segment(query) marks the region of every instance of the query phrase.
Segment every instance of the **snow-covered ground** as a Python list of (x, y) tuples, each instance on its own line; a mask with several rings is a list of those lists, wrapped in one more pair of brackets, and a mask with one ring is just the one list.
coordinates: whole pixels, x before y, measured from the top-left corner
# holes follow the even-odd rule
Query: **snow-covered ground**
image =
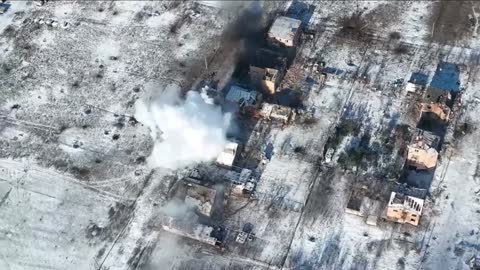
[(64, 2), (53, 1), (42, 7), (26, 1), (13, 1), (8, 12), (0, 16), (0, 30), (6, 34), (0, 36), (1, 61), (0, 82), (0, 94), (1, 220), (0, 269), (125, 269), (137, 262), (138, 250), (150, 245), (152, 239), (156, 239), (156, 230), (147, 230), (146, 226), (157, 213), (154, 205), (163, 205), (169, 182), (165, 172), (153, 172), (144, 164), (153, 144), (148, 129), (130, 117), (134, 114), (133, 105), (138, 98), (148, 98), (173, 80), (181, 82), (186, 79), (190, 82), (191, 64), (213, 50), (217, 45), (207, 41), (219, 36), (226, 21), (216, 10), (197, 8), (198, 16), (179, 25), (175, 35), (168, 28), (185, 12), (194, 8), (191, 4), (121, 1), (113, 3), (72, 1)]
[(429, 230), (427, 231), (429, 247), (423, 252), (424, 260), (423, 269), (468, 269), (467, 262), (480, 251), (479, 236), (480, 222), (478, 217), (480, 210), (480, 201), (478, 192), (480, 188), (479, 178), (480, 146), (477, 141), (480, 134), (478, 116), (480, 112), (480, 105), (478, 99), (480, 92), (477, 75), (479, 66), (472, 68), (469, 87), (462, 100), (464, 112), (458, 123), (463, 124), (465, 120), (474, 127), (471, 133), (466, 134), (457, 140), (454, 145), (447, 148), (445, 155), (437, 171), (436, 177), (432, 185), (432, 193), (436, 194)]
[(2, 159), (0, 163), (1, 194), (2, 200), (0, 211), (2, 220), (0, 244), (2, 256), (0, 263), (2, 269), (59, 269), (68, 268), (87, 269), (91, 267), (100, 248), (97, 244), (109, 236), (100, 234), (94, 235), (86, 228), (91, 224), (95, 224), (100, 227), (106, 227), (109, 223), (108, 213), (110, 208), (122, 200), (114, 195), (89, 187), (75, 178), (67, 177), (53, 170), (40, 167), (25, 160), (25, 162)]

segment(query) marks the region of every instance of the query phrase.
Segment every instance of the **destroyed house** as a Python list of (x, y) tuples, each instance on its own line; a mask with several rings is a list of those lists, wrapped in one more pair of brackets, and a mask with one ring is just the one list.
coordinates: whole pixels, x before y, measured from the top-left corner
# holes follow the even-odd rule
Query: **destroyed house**
[(386, 213), (386, 219), (392, 221), (403, 224), (407, 223), (412, 225), (417, 226), (419, 223), (423, 208), (424, 202), (426, 195), (426, 190), (413, 188), (409, 188), (405, 186), (402, 186), (396, 190), (397, 191), (392, 192), (387, 206)]
[(421, 129), (417, 129), (413, 137), (411, 142), (407, 148), (407, 159), (406, 163), (410, 168), (420, 170), (424, 170), (435, 169), (438, 158), (438, 147), (440, 142), (440, 138), (432, 133)]
[(452, 96), (450, 92), (445, 90), (429, 87), (428, 87), (425, 93), (424, 98), (424, 102), (427, 103), (439, 103), (446, 104), (452, 100)]
[(224, 180), (230, 182), (234, 188), (233, 191), (237, 193), (247, 194), (252, 193), (256, 186), (256, 181), (253, 176), (252, 170), (244, 168), (239, 172), (233, 170), (228, 172), (225, 176)]
[(425, 111), (421, 113), (421, 116), (417, 123), (417, 128), (419, 128), (423, 130), (428, 131), (437, 136), (441, 136), (439, 137), (442, 138), (447, 130), (448, 122), (447, 122), (443, 120), (436, 114), (432, 112), (425, 112)]
[(185, 199), (185, 204), (196, 208), (197, 211), (206, 216), (211, 216), (213, 206), (216, 194), (216, 190), (208, 187), (193, 183), (187, 183), (187, 187)]
[(276, 18), (273, 24), (268, 32), (268, 39), (273, 43), (282, 45), (286, 47), (292, 47), (296, 45), (298, 38), (300, 34), (301, 21), (299, 20), (283, 16), (281, 16)]
[(280, 121), (286, 124), (294, 119), (295, 115), (294, 111), (292, 109), (288, 107), (275, 104), (263, 103), (260, 111), (260, 115), (264, 118), (270, 120)]
[[(197, 165), (195, 169), (190, 172), (188, 179), (190, 182), (197, 183), (207, 182), (210, 183), (221, 183), (225, 182), (230, 183), (233, 185), (242, 185), (250, 181), (255, 181), (254, 179), (252, 170), (245, 168), (240, 168), (236, 167), (228, 169), (224, 167), (212, 166), (209, 164), (200, 164), (202, 165)], [(194, 178), (194, 181), (189, 180)]]
[(460, 91), (460, 83), (459, 78), (460, 72), (458, 67), (456, 64), (441, 62), (437, 67), (437, 68), (431, 82), (424, 95), (424, 99), (422, 103), (422, 112), (432, 112), (445, 122), (448, 122), (455, 95)]
[[(245, 168), (239, 168), (237, 167), (229, 169), (223, 167), (213, 166), (206, 164), (198, 165), (195, 169), (191, 171), (189, 176), (185, 179), (190, 182), (199, 184), (200, 183), (228, 183), (232, 187), (234, 192), (240, 194), (249, 194), (253, 192), (256, 186), (257, 181), (254, 175), (252, 170)], [(211, 202), (213, 203), (213, 198)]]
[(247, 182), (251, 180), (252, 175), (252, 171), (250, 169), (242, 168), (240, 172), (231, 170), (226, 173), (224, 177), (224, 180), (229, 182), (235, 185), (243, 185)]
[(373, 199), (368, 197), (367, 190), (360, 189), (355, 189), (350, 196), (345, 211), (346, 213), (366, 218), (367, 225), (371, 225), (376, 226), (378, 218), (382, 211), (382, 203), (378, 200)]
[(448, 122), (450, 117), (451, 110), (445, 103), (429, 102), (423, 102), (421, 105), (421, 111), (427, 113), (432, 113), (436, 115), (441, 120), (445, 122)]
[(437, 117), (446, 124), (449, 120), (451, 111), (450, 106), (452, 106), (453, 102), (452, 96), (450, 92), (434, 88), (429, 87), (426, 91), (424, 95), (424, 99), (421, 103), (421, 113), (430, 113), (437, 116)]
[(286, 58), (270, 50), (265, 49), (261, 49), (257, 51), (255, 56), (252, 60), (249, 69), (249, 74), (251, 82), (257, 87), (268, 93), (273, 94), (276, 90), (280, 83), (285, 73), (286, 65)]
[(242, 108), (244, 107), (248, 107), (257, 106), (260, 102), (261, 96), (258, 92), (251, 90), (246, 89), (236, 85), (232, 85), (229, 89), (226, 95), (225, 100), (234, 104), (237, 105)]
[(460, 82), (459, 78), (460, 72), (458, 66), (455, 64), (445, 62), (441, 62), (437, 67), (431, 82), (425, 94), (424, 101), (432, 103), (440, 103), (448, 105), (450, 107), (452, 106), (453, 98), (460, 90)]
[(215, 228), (201, 224), (193, 222), (189, 220), (185, 220), (172, 217), (165, 217), (162, 223), (162, 227), (165, 231), (202, 242), (214, 246), (220, 246), (222, 239), (219, 239), (216, 235)]
[(428, 75), (424, 74), (420, 72), (413, 72), (409, 80), (406, 85), (406, 89), (407, 93), (418, 93), (422, 92), (425, 88), (428, 82)]

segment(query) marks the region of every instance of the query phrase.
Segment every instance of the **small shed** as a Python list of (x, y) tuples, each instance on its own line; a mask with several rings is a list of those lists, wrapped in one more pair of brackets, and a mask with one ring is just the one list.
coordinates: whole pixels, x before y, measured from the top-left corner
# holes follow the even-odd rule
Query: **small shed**
[(420, 72), (413, 72), (409, 80), (406, 85), (406, 89), (407, 93), (418, 93), (424, 90), (428, 82), (428, 75), (425, 74)]

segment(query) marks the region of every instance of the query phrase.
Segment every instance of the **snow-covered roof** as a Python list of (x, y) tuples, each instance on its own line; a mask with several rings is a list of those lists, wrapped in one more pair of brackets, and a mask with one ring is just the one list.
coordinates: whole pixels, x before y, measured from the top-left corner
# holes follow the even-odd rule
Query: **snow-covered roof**
[(243, 105), (247, 105), (250, 106), (254, 104), (257, 98), (257, 92), (255, 91), (246, 89), (236, 85), (232, 85), (234, 86), (231, 86), (226, 96), (226, 100), (237, 103), (244, 101), (246, 103)]
[(301, 25), (301, 21), (299, 20), (287, 17), (282, 16), (277, 18), (271, 27), (269, 31), (269, 36), (281, 39), (288, 40), (292, 40), (296, 34)]
[(405, 88), (407, 92), (411, 92), (414, 93), (420, 90), (422, 86), (421, 85), (410, 82), (407, 83)]
[(230, 167), (233, 165), (234, 159), (235, 159), (238, 146), (238, 143), (234, 142), (228, 142), (225, 147), (221, 154), (218, 156), (216, 161), (218, 164)]

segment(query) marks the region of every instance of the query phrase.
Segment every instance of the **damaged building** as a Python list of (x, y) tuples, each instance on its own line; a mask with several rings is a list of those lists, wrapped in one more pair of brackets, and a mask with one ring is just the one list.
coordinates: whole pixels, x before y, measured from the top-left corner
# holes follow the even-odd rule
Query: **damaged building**
[(285, 124), (294, 121), (295, 117), (295, 113), (292, 108), (286, 107), (287, 106), (282, 106), (277, 104), (263, 103), (259, 112), (260, 116), (268, 120), (281, 122)]
[(257, 107), (261, 103), (262, 95), (256, 91), (246, 89), (237, 85), (232, 85), (229, 89), (225, 97), (226, 102), (238, 107), (241, 108)]
[(445, 122), (449, 121), (451, 110), (455, 96), (460, 91), (460, 83), (459, 76), (460, 72), (459, 68), (456, 64), (444, 62), (441, 62), (437, 67), (437, 68), (431, 82), (424, 95), (422, 106), (422, 112), (429, 112), (436, 115)]
[(419, 224), (420, 218), (422, 213), (424, 202), (426, 195), (426, 190), (422, 189), (410, 188), (405, 186), (401, 186), (391, 193), (390, 197), (385, 213), (385, 218), (391, 221), (403, 224), (410, 224), (416, 226)]
[(237, 167), (227, 168), (224, 166), (219, 167), (212, 164), (203, 164), (195, 167), (195, 169), (191, 171), (188, 177), (189, 181), (196, 183), (226, 183), (230, 185), (234, 193), (245, 194), (252, 194), (256, 186), (257, 180), (252, 170), (245, 168), (241, 168)]
[(268, 37), (269, 41), (273, 44), (279, 44), (286, 47), (293, 47), (297, 44), (300, 34), (300, 27), (302, 22), (299, 20), (283, 16), (281, 16), (276, 18), (268, 33)]
[(222, 243), (222, 239), (221, 228), (214, 228), (214, 227), (201, 224), (188, 220), (171, 217), (164, 217), (162, 221), (162, 227), (165, 231), (181, 236), (195, 240), (214, 246), (220, 246)]
[(366, 187), (361, 189), (355, 189), (351, 194), (346, 207), (345, 212), (349, 214), (365, 218), (365, 222), (369, 225), (376, 226), (378, 219), (382, 212), (382, 202), (368, 197)]
[(226, 173), (224, 179), (232, 185), (232, 189), (231, 189), (234, 194), (252, 194), (256, 186), (256, 180), (253, 174), (252, 170), (244, 168), (239, 171), (241, 172), (231, 170)]
[(186, 183), (186, 188), (185, 203), (190, 206), (194, 207), (198, 212), (206, 216), (211, 216), (212, 212), (213, 205), (215, 200), (216, 190), (211, 188), (194, 183)]
[(438, 149), (440, 141), (440, 138), (432, 133), (421, 129), (416, 129), (415, 133), (410, 144), (408, 145), (407, 150), (407, 157), (406, 164), (409, 168), (419, 170), (425, 170), (434, 169), (436, 166), (438, 158)]
[(449, 121), (451, 110), (446, 103), (451, 103), (452, 99), (451, 94), (447, 91), (437, 90), (439, 89), (428, 88), (426, 92), (425, 97), (421, 105), (421, 113), (432, 113), (440, 118), (442, 121), (447, 122)]
[(271, 50), (265, 49), (261, 49), (256, 52), (255, 58), (252, 61), (249, 68), (249, 74), (251, 82), (254, 86), (263, 91), (270, 94), (274, 94), (276, 91), (285, 74), (286, 66), (286, 58), (275, 52)]

